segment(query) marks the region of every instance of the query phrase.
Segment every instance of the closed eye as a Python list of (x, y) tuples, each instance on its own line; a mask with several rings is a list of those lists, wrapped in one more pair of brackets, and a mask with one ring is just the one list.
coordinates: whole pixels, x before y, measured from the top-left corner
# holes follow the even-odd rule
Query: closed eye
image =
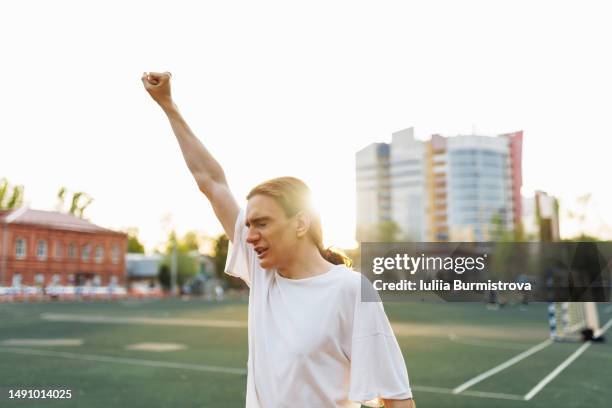
[(269, 217), (265, 216), (261, 217), (256, 217), (249, 220), (244, 225), (248, 228), (252, 225), (256, 226), (258, 228), (262, 228), (268, 225), (267, 221), (269, 220)]

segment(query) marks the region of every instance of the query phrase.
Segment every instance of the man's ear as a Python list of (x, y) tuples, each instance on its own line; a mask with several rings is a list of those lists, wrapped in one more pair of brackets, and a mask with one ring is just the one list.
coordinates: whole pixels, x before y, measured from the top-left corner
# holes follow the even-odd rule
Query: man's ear
[(298, 238), (305, 237), (308, 232), (310, 228), (310, 225), (311, 221), (309, 216), (304, 212), (301, 211), (296, 214), (296, 234)]

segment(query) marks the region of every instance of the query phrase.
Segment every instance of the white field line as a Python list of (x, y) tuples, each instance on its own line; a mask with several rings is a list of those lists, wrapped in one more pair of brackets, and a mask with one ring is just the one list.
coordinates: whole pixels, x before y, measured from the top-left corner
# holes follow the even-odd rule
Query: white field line
[[(0, 352), (31, 355), (79, 360), (102, 362), (165, 368), (184, 369), (198, 371), (245, 375), (247, 370), (243, 369), (214, 366), (190, 364), (148, 360), (83, 354), (77, 353), (62, 352), (8, 347), (0, 347)], [(523, 401), (523, 397), (519, 395), (472, 391), (466, 391), (460, 396), (469, 396), (483, 398), (495, 399), (516, 400)], [(414, 391), (444, 394), (452, 394), (454, 390), (444, 388), (415, 385), (411, 387)]]
[(585, 351), (593, 344), (589, 341), (584, 344), (564, 361), (549, 374), (543, 379), (530, 391), (524, 396), (524, 400), (529, 401), (550, 382), (568, 366)]
[(83, 339), (43, 339), (37, 338), (35, 339), (8, 339), (0, 341), (0, 345), (9, 346), (74, 346), (79, 346), (83, 345), (84, 341)]
[(595, 332), (595, 336), (600, 336), (604, 334), (612, 325), (612, 318), (601, 328), (600, 329), (596, 334)]
[(65, 314), (49, 313), (42, 313), (40, 316), (41, 319), (50, 321), (69, 322), (92, 323), (129, 324), (157, 325), (170, 326), (210, 327), (229, 328), (247, 328), (247, 321), (241, 321), (223, 320), (201, 319), (175, 318), (128, 317), (118, 317), (98, 315)]
[(475, 377), (453, 389), (453, 394), (457, 394), (465, 391), (465, 390), (478, 383), (517, 363), (522, 360), (552, 344), (552, 340), (548, 339), (519, 354), (507, 361)]
[(136, 343), (123, 347), (128, 350), (144, 351), (155, 352), (166, 352), (183, 350), (187, 348), (187, 346), (183, 344), (175, 343), (164, 343), (148, 342), (143, 343)]
[[(584, 344), (579, 348), (571, 355), (544, 378), (531, 390), (524, 396), (525, 401), (529, 401), (566, 368), (592, 345), (591, 341)], [(612, 325), (612, 319), (610, 319), (601, 329), (598, 333), (602, 336)]]
[[(519, 395), (500, 393), (485, 392), (473, 391), (467, 391), (459, 395), (462, 396), (468, 396), (484, 398), (501, 399), (521, 401), (524, 401), (523, 397)], [(425, 392), (443, 394), (447, 394), (452, 395), (453, 391), (452, 389), (436, 387), (413, 385), (415, 386), (411, 386), (412, 390), (420, 392)]]
[(5, 352), (19, 354), (43, 356), (79, 360), (136, 365), (151, 367), (182, 369), (209, 372), (243, 375), (246, 374), (246, 369), (184, 363), (176, 363), (163, 361), (159, 361), (129, 358), (115, 357), (64, 352), (8, 347), (0, 347), (0, 352)]
[(449, 334), (448, 337), (450, 341), (460, 344), (467, 345), (500, 349), (517, 350), (524, 350), (528, 344), (513, 342), (487, 341), (489, 340), (482, 341), (480, 340), (470, 340), (453, 334)]

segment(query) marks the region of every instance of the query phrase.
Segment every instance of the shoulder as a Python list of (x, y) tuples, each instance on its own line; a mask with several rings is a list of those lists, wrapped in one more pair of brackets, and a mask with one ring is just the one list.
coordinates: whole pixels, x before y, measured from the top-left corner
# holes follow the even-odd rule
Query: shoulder
[(368, 303), (377, 303), (381, 301), (379, 294), (370, 280), (366, 276), (359, 272), (348, 268), (342, 265), (337, 272), (336, 277), (338, 280), (340, 291), (346, 299), (350, 299), (355, 302), (360, 301)]
[(359, 272), (351, 269), (343, 265), (337, 265), (334, 267), (335, 273), (335, 278), (340, 281), (346, 284), (352, 285), (359, 284), (360, 280), (363, 275)]
[(353, 299), (359, 295), (363, 284), (364, 285), (370, 284), (368, 279), (359, 272), (351, 269), (345, 266), (337, 266), (334, 275), (335, 282), (339, 291)]

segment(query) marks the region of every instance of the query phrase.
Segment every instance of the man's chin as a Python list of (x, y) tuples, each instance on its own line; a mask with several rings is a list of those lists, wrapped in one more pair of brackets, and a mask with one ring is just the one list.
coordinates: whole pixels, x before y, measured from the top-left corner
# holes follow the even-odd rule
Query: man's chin
[(264, 269), (271, 269), (272, 267), (271, 263), (266, 259), (262, 259), (260, 260), (259, 261), (260, 267), (262, 267)]

